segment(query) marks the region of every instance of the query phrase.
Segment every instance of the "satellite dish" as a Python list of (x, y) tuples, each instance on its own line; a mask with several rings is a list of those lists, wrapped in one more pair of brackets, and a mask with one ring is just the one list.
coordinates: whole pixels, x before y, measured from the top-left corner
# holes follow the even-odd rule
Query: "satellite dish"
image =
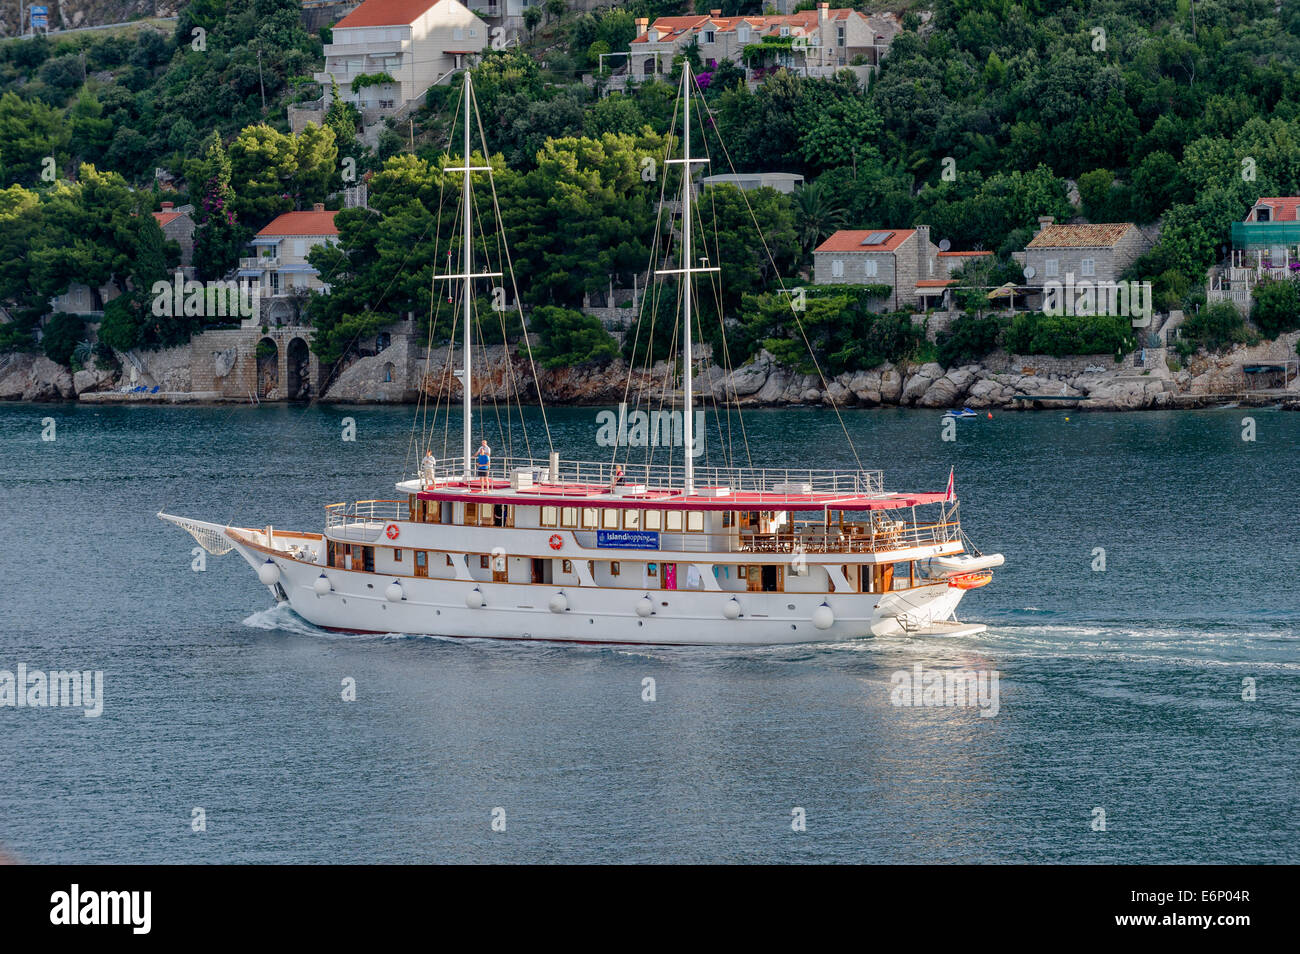
[(1026, 266), (1023, 270), (1024, 276), (1028, 279), (1032, 279), (1036, 274), (1036, 269), (1032, 266)]
[(951, 242), (946, 238), (939, 241), (938, 248), (942, 251), (947, 252), (951, 247)]

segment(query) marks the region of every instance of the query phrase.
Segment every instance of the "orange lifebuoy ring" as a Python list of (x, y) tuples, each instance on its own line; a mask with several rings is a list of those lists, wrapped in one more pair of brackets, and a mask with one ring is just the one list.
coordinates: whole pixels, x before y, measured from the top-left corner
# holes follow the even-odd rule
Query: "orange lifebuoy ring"
[(558, 550), (562, 548), (563, 544), (563, 539), (558, 533), (556, 534), (552, 534), (549, 539), (549, 544), (552, 550)]
[(399, 527), (393, 523), (387, 525), (385, 532), (389, 540), (393, 540), (397, 539), (400, 533)]

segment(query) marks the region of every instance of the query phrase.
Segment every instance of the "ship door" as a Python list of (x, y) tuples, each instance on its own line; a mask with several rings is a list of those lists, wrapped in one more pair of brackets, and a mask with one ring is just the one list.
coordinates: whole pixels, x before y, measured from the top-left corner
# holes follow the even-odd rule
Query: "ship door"
[(428, 551), (416, 550), (414, 553), (415, 577), (428, 577)]
[(549, 582), (547, 578), (547, 570), (549, 566), (549, 561), (543, 559), (533, 558), (531, 561), (531, 578), (530, 582), (536, 584), (541, 584)]
[(508, 572), (508, 557), (503, 553), (495, 553), (491, 555), (491, 566), (493, 577), (493, 582), (503, 583), (507, 582)]
[(762, 566), (762, 591), (767, 592), (776, 592), (781, 590), (780, 582), (781, 584), (782, 567), (774, 564), (766, 564)]

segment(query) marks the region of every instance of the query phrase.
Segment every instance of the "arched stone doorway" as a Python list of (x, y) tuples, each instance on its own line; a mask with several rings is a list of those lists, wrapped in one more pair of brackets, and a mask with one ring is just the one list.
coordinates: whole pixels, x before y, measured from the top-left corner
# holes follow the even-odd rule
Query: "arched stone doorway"
[(257, 394), (260, 399), (267, 399), (279, 386), (279, 350), (275, 341), (269, 337), (264, 337), (258, 342), (256, 350), (257, 372)]
[(294, 337), (288, 344), (286, 353), (287, 361), (287, 399), (292, 400), (309, 400), (312, 396), (310, 392), (311, 386), (310, 359), (309, 347), (302, 337)]

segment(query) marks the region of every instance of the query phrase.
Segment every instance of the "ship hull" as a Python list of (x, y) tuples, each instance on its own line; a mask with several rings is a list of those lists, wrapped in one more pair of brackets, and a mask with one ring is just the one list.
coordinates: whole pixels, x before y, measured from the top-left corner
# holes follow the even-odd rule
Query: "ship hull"
[[(774, 645), (851, 640), (879, 635), (922, 635), (980, 631), (979, 626), (953, 627), (952, 615), (964, 592), (941, 582), (886, 594), (747, 592), (581, 587), (400, 577), (401, 598), (390, 599), (387, 591), (394, 578), (289, 559), (275, 555), (279, 578), (268, 589), (306, 621), (325, 630), (353, 633), (394, 633), (511, 640), (644, 645)], [(269, 559), (266, 549), (236, 543), (235, 548), (255, 570)], [(813, 617), (823, 604), (833, 613), (833, 622), (819, 628)], [(550, 607), (552, 596), (563, 591), (565, 608), (557, 612)], [(726, 610), (733, 597), (741, 610), (736, 618), (727, 618)], [(330, 590), (322, 594), (316, 590), (322, 574), (329, 580)], [(653, 605), (646, 613), (645, 598)]]

